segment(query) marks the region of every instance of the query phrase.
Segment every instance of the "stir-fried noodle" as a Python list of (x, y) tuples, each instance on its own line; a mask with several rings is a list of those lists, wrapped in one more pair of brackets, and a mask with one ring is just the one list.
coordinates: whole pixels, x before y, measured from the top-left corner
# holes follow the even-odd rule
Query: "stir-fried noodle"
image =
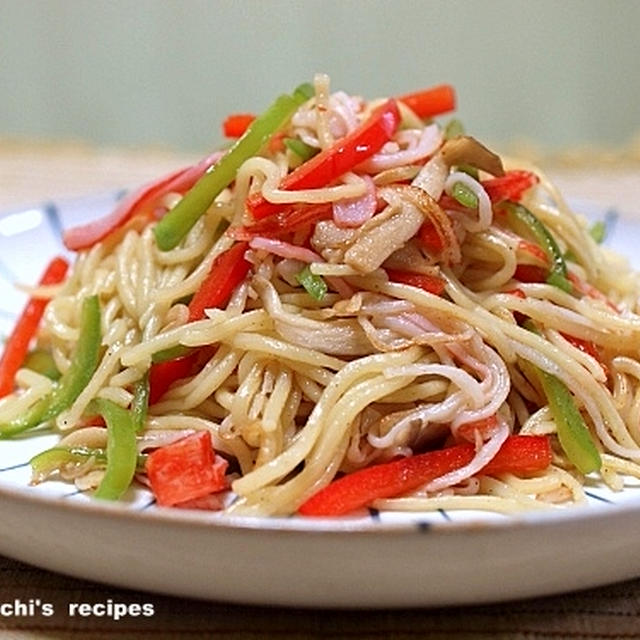
[[(401, 100), (368, 102), (340, 91), (330, 94), (327, 76), (317, 76), (311, 94), (257, 152), (244, 159), (229, 181), (174, 248), (159, 248), (164, 214), (186, 198), (184, 191), (158, 188), (150, 213), (140, 214), (140, 199), (114, 229), (81, 247), (65, 281), (32, 292), (49, 298), (33, 349), (50, 355), (61, 382), (25, 364), (15, 375), (16, 390), (0, 402), (0, 433), (10, 436), (21, 417), (61, 387), (77, 356), (85, 301), (97, 295), (100, 317), (100, 347), (96, 369), (64, 406), (41, 421), (60, 432), (59, 462), (36, 474), (38, 480), (56, 472), (85, 489), (97, 487), (111, 475), (117, 430), (105, 406), (133, 412), (141, 396), (146, 408), (136, 439), (138, 480), (154, 485), (148, 455), (200, 431), (209, 433), (223, 486), (193, 494), (200, 502), (237, 514), (291, 514), (336, 478), (352, 476), (358, 492), (357, 471), (463, 445), (471, 456), (394, 491), (373, 492), (361, 503), (388, 509), (422, 510), (466, 508), (512, 512), (584, 501), (585, 482), (603, 482), (618, 490), (627, 475), (640, 476), (640, 324), (637, 275), (597, 242), (585, 221), (573, 212), (540, 170), (497, 156), (469, 136), (455, 135)], [(363, 125), (384, 117), (397, 118), (380, 149), (342, 165), (334, 158), (328, 163), (346, 168), (320, 185), (285, 180), (316, 157), (329, 156), (343, 141), (362, 136)], [(536, 467), (489, 466), (510, 441), (516, 456), (524, 436), (547, 447), (548, 458)], [(208, 286), (211, 299), (197, 292)], [(208, 162), (225, 162), (223, 153)]]

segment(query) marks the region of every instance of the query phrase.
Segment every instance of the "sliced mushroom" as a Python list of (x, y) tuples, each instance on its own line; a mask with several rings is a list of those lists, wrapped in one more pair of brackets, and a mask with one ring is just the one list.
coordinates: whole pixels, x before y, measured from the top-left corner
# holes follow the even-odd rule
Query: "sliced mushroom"
[(402, 246), (417, 233), (425, 218), (421, 210), (411, 202), (406, 199), (398, 198), (396, 201), (361, 228), (362, 232), (354, 244), (345, 252), (344, 259), (345, 263), (363, 273), (370, 273), (376, 269), (394, 252)]
[(441, 242), (442, 248), (440, 255), (432, 255), (433, 260), (438, 263), (455, 264), (461, 261), (461, 251), (459, 242), (454, 229), (452, 221), (432, 196), (420, 187), (413, 185), (409, 186), (403, 185), (379, 190), (381, 196), (390, 202), (388, 193), (392, 192), (409, 201), (420, 209), (426, 219), (431, 222)]
[(443, 192), (446, 179), (449, 173), (449, 168), (443, 157), (441, 152), (438, 152), (424, 165), (412, 182), (412, 186), (418, 187), (429, 195), (436, 201), (439, 199)]
[(470, 165), (486, 172), (494, 176), (500, 176), (504, 175), (504, 168), (501, 160), (499, 156), (491, 151), (474, 138), (470, 136), (459, 136), (446, 141), (443, 145), (440, 152), (445, 163), (449, 166)]

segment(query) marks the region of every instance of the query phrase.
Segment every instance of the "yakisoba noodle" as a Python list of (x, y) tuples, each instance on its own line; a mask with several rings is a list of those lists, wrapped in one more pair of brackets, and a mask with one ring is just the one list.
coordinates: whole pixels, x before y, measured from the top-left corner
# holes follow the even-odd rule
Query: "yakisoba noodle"
[[(184, 199), (184, 190), (156, 189), (152, 215), (140, 216), (141, 200), (108, 232), (82, 246), (65, 282), (33, 293), (50, 298), (34, 346), (47, 352), (63, 377), (75, 361), (84, 300), (99, 297), (101, 350), (95, 371), (67, 405), (44, 421), (61, 433), (59, 463), (37, 471), (36, 480), (58, 474), (88, 490), (105, 483), (112, 429), (96, 417), (96, 397), (131, 413), (141, 385), (160, 360), (199, 356), (151, 402), (135, 442), (140, 453), (136, 479), (156, 487), (147, 461), (197, 433), (209, 432), (217, 463), (227, 464), (225, 483), (206, 504), (235, 514), (270, 515), (294, 513), (334, 480), (465, 443), (473, 448), (469, 459), (434, 473), (410, 488), (372, 494), (359, 505), (397, 510), (483, 509), (506, 513), (584, 502), (584, 482), (602, 482), (618, 490), (627, 476), (640, 476), (640, 318), (637, 314), (638, 278), (624, 262), (597, 244), (584, 220), (574, 213), (539, 169), (496, 156), (474, 140), (429, 119), (453, 105), (428, 110), (429, 91), (390, 102), (366, 100), (330, 90), (327, 76), (318, 75), (312, 92), (257, 153), (244, 158), (228, 183), (175, 248), (158, 248), (160, 218)], [(385, 108), (396, 118), (385, 142), (324, 184), (291, 188), (284, 179), (320, 150), (320, 157), (356, 135)], [(62, 384), (24, 365), (15, 375), (16, 391), (0, 402), (2, 432)], [(193, 299), (237, 242), (246, 242), (247, 272), (200, 318), (193, 318)], [(538, 469), (491, 472), (490, 464), (516, 434), (551, 446), (551, 458)], [(204, 490), (181, 502), (201, 508), (212, 493)], [(277, 209), (256, 220), (257, 202)], [(572, 424), (559, 427), (558, 404)], [(308, 214), (308, 223), (286, 225)]]

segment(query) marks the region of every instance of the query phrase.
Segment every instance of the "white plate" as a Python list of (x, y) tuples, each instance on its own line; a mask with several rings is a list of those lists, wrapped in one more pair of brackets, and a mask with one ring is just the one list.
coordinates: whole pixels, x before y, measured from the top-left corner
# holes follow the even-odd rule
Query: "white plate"
[[(413, 515), (374, 512), (348, 518), (319, 520), (294, 518), (254, 519), (221, 517), (217, 514), (158, 509), (145, 489), (132, 490), (122, 504), (95, 502), (68, 484), (49, 482), (29, 488), (29, 458), (55, 441), (55, 436), (41, 435), (0, 442), (0, 553), (58, 572), (121, 586), (170, 594), (247, 603), (344, 607), (404, 607), (486, 602), (548, 594), (640, 576), (640, 485), (615, 494), (598, 485), (588, 487), (590, 505), (508, 517), (481, 513), (441, 512)], [(47, 259), (61, 250), (60, 229), (106, 212), (115, 200), (110, 196), (7, 213), (0, 218), (0, 333), (8, 331), (25, 299), (11, 288), (14, 280), (29, 283), (36, 281)], [(640, 236), (640, 223), (618, 216), (610, 245), (631, 256)], [(582, 203), (584, 212), (600, 217), (606, 212)]]

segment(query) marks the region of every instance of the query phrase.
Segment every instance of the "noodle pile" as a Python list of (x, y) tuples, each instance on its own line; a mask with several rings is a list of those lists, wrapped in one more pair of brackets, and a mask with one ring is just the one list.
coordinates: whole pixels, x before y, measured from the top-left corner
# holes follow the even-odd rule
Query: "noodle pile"
[[(79, 253), (64, 284), (39, 293), (50, 296), (36, 344), (50, 353), (60, 373), (69, 369), (79, 336), (81, 301), (96, 294), (100, 300), (102, 352), (97, 370), (75, 401), (50, 422), (61, 435), (60, 446), (106, 447), (108, 431), (91, 416), (90, 403), (100, 397), (128, 409), (133, 402), (133, 386), (146, 375), (158, 354), (181, 348), (200, 353), (197, 370), (178, 380), (151, 406), (137, 442), (140, 452), (167, 445), (195, 431), (209, 431), (216, 454), (229, 461), (230, 492), (221, 497), (219, 507), (240, 515), (292, 514), (312, 495), (338, 477), (369, 466), (467, 441), (476, 447), (473, 462), (403, 495), (375, 501), (371, 506), (393, 510), (484, 509), (506, 513), (583, 502), (585, 484), (599, 482), (620, 490), (626, 475), (640, 476), (640, 325), (638, 276), (591, 237), (587, 223), (570, 209), (555, 188), (538, 169), (502, 159), (505, 168), (529, 171), (537, 180), (517, 198), (549, 231), (565, 258), (572, 291), (530, 275), (548, 268), (544, 255), (507, 222), (483, 183), (492, 178), (493, 155), (472, 140), (456, 150), (441, 123), (422, 120), (399, 100), (402, 123), (381, 150), (324, 188), (282, 190), (280, 182), (301, 160), (288, 146), (269, 145), (241, 165), (232, 184), (223, 190), (176, 248), (164, 251), (155, 244), (154, 223), (128, 225)], [(368, 102), (340, 91), (331, 94), (327, 76), (315, 77), (315, 95), (299, 107), (281, 134), (316, 149), (327, 149), (359, 127), (382, 101)], [(557, 426), (535, 370), (553, 375), (569, 389), (602, 459), (600, 470), (585, 477), (570, 461), (556, 438)], [(204, 319), (190, 321), (188, 305), (217, 258), (240, 240), (246, 241), (249, 272), (222, 308), (208, 309)], [(553, 449), (552, 465), (538, 474), (479, 474), (511, 434), (549, 435)], [(254, 222), (245, 204), (252, 193), (285, 207), (330, 204), (331, 215), (279, 237), (248, 232)], [(9, 422), (50, 391), (55, 381), (24, 367), (16, 375), (17, 391), (0, 402), (0, 422)], [(92, 458), (87, 463), (57, 470), (85, 490), (97, 486), (104, 475), (104, 463)], [(431, 292), (393, 275), (399, 272), (430, 277), (443, 291)], [(305, 268), (327, 291), (314, 297), (302, 286), (298, 276)], [(183, 195), (171, 192), (163, 196), (164, 211), (173, 208)], [(431, 246), (420, 239), (425, 226), (435, 230), (438, 241)], [(463, 205), (455, 195), (461, 184), (474, 206)], [(538, 331), (523, 326), (528, 318)]]

